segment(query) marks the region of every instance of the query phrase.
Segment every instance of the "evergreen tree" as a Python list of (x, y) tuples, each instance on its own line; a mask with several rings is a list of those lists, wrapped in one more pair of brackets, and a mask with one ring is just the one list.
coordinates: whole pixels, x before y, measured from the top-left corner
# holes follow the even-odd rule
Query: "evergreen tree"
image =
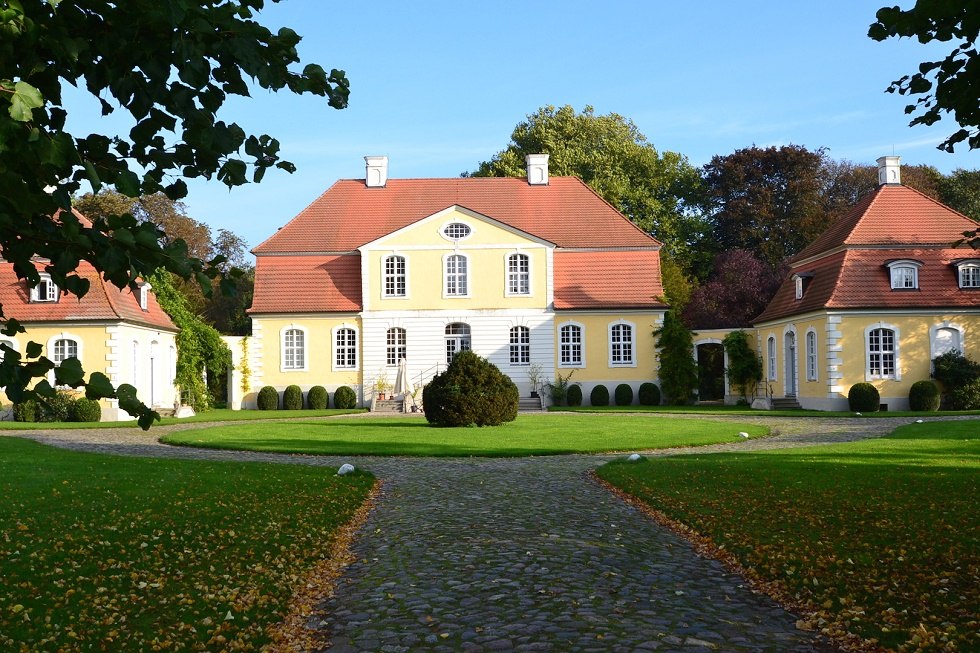
[(657, 348), (659, 352), (659, 375), (661, 388), (669, 404), (678, 405), (685, 405), (691, 402), (698, 384), (698, 377), (693, 348), (693, 334), (683, 323), (672, 309), (665, 313), (663, 326), (653, 333), (657, 338)]

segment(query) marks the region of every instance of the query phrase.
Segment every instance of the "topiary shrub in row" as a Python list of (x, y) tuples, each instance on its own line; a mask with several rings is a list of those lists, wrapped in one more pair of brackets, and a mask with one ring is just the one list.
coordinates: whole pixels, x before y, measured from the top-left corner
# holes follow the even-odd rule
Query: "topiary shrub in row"
[(933, 381), (927, 380), (916, 381), (911, 387), (909, 394), (909, 406), (911, 411), (920, 411), (933, 412), (939, 410), (941, 396), (938, 387)]
[[(276, 410), (280, 408), (278, 391), (272, 386), (263, 386), (257, 396), (257, 406), (259, 410)], [(303, 393), (300, 387), (296, 385), (290, 385), (284, 390), (282, 398), (282, 410), (299, 410), (303, 408)], [(306, 406), (311, 409), (327, 409), (329, 402), (329, 394), (323, 386), (313, 386), (306, 395)], [(335, 392), (334, 397), (334, 407), (340, 409), (351, 409), (356, 407), (357, 401), (357, 396), (354, 390), (347, 386), (339, 386)]]
[(875, 386), (866, 382), (862, 382), (853, 385), (848, 392), (848, 401), (850, 410), (856, 412), (877, 412), (880, 408), (880, 396), (879, 392)]
[(634, 396), (633, 388), (628, 384), (623, 383), (618, 385), (617, 386), (614, 393), (615, 403), (618, 406), (627, 406), (632, 405)]
[(282, 400), (283, 410), (301, 410), (303, 407), (303, 393), (301, 388), (297, 385), (289, 385), (284, 389)]
[(29, 399), (14, 405), (13, 409), (15, 421), (24, 422), (101, 422), (101, 406), (98, 401), (86, 399), (85, 397), (75, 397), (67, 392), (59, 391), (52, 397), (46, 398), (45, 402)]
[(427, 421), (432, 425), (453, 427), (474, 425), (481, 426), (493, 426), (516, 420), (519, 402), (519, 393), (515, 384), (494, 365), (471, 351), (462, 351), (456, 355), (445, 372), (437, 374), (423, 390), (423, 402)]
[(329, 397), (326, 389), (322, 386), (312, 386), (307, 394), (307, 407), (312, 410), (322, 410), (328, 408)]
[(593, 388), (590, 394), (590, 404), (593, 406), (609, 406), (609, 391), (604, 385), (600, 384)]
[(257, 408), (260, 410), (277, 410), (279, 407), (279, 395), (277, 390), (272, 386), (264, 386), (259, 390), (257, 397)]
[(581, 406), (583, 398), (583, 392), (581, 386), (577, 384), (568, 387), (566, 394), (567, 406)]
[(334, 407), (340, 409), (351, 409), (356, 407), (357, 401), (357, 396), (354, 390), (347, 386), (339, 386), (335, 392), (334, 397)]
[(638, 397), (640, 405), (647, 406), (656, 406), (661, 404), (661, 393), (659, 387), (655, 384), (651, 382), (645, 382), (640, 385), (638, 393)]
[(73, 402), (70, 412), (70, 420), (74, 422), (101, 422), (101, 406), (99, 402), (95, 400), (91, 400), (84, 397), (80, 397)]

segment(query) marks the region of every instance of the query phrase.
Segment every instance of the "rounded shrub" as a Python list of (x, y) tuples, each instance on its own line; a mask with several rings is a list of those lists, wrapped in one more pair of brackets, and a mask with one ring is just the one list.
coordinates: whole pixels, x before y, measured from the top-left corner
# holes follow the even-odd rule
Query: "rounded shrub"
[(71, 410), (75, 400), (74, 396), (68, 392), (58, 391), (51, 397), (47, 397), (41, 405), (41, 412), (40, 421), (45, 422), (68, 422), (70, 419)]
[(84, 397), (80, 397), (73, 402), (70, 413), (70, 420), (73, 422), (101, 422), (101, 404), (96, 400), (91, 400)]
[(423, 391), (423, 401), (426, 419), (432, 424), (440, 426), (496, 426), (516, 419), (519, 401), (519, 392), (512, 380), (491, 363), (471, 351), (462, 351), (456, 355), (445, 372), (436, 375)]
[(334, 394), (334, 407), (340, 409), (351, 409), (356, 407), (357, 403), (357, 396), (354, 390), (347, 386), (339, 386)]
[(940, 403), (940, 393), (938, 387), (933, 381), (927, 380), (916, 381), (911, 387), (909, 394), (909, 402), (910, 410), (915, 411), (920, 411), (933, 412), (938, 410)]
[(307, 394), (307, 408), (314, 410), (321, 410), (326, 409), (328, 405), (329, 397), (326, 389), (322, 386), (317, 385), (310, 388)]
[(285, 388), (283, 395), (283, 410), (299, 410), (303, 408), (303, 393), (301, 389), (298, 385), (290, 385)]
[(649, 382), (645, 382), (640, 385), (638, 392), (638, 397), (640, 405), (647, 406), (656, 406), (661, 404), (661, 395), (659, 387), (655, 383)]
[(848, 401), (850, 410), (857, 412), (877, 412), (880, 408), (880, 394), (875, 386), (866, 382), (863, 382), (852, 385), (848, 393)]
[(13, 409), (15, 421), (22, 422), (38, 422), (40, 419), (40, 405), (35, 400), (27, 399), (22, 402), (14, 404)]
[(947, 392), (945, 398), (946, 408), (950, 410), (975, 410), (980, 409), (980, 379), (975, 381), (956, 387)]
[(634, 396), (633, 388), (628, 384), (618, 384), (614, 392), (615, 405), (620, 406), (627, 406), (632, 405)]
[(590, 404), (593, 406), (608, 406), (610, 397), (608, 389), (604, 385), (600, 384), (593, 388), (590, 394)]
[(566, 401), (568, 406), (581, 406), (583, 398), (583, 394), (581, 386), (577, 384), (569, 386), (566, 391)]
[(279, 407), (279, 395), (277, 390), (272, 386), (264, 386), (259, 391), (257, 398), (257, 406), (259, 410), (277, 410)]

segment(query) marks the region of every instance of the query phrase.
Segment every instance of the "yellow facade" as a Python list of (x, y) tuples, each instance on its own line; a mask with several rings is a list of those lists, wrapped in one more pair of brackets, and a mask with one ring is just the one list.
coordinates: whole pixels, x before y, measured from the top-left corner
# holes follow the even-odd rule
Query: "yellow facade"
[[(663, 313), (564, 312), (555, 315), (555, 357), (557, 372), (564, 377), (573, 372), (572, 382), (610, 383), (654, 381), (658, 376), (657, 371), (658, 367), (652, 334), (663, 321)], [(613, 365), (610, 359), (610, 327), (618, 323), (626, 323), (633, 327), (634, 351), (634, 365)], [(580, 325), (583, 329), (583, 366), (562, 366), (561, 361), (561, 327), (567, 324)]]
[[(360, 349), (361, 319), (355, 314), (343, 315), (321, 315), (278, 317), (257, 316), (253, 318), (253, 334), (250, 345), (263, 353), (260, 361), (250, 361), (253, 375), (260, 372), (262, 385), (270, 385), (281, 388), (290, 385), (298, 385), (306, 390), (315, 385), (328, 387), (342, 385), (355, 386), (360, 384), (360, 368), (350, 369), (337, 368), (334, 359), (333, 335), (336, 328), (354, 328), (358, 336), (358, 349)], [(283, 332), (287, 329), (300, 329), (305, 335), (305, 366), (301, 369), (283, 369)], [(249, 395), (255, 394), (260, 388), (252, 387)]]

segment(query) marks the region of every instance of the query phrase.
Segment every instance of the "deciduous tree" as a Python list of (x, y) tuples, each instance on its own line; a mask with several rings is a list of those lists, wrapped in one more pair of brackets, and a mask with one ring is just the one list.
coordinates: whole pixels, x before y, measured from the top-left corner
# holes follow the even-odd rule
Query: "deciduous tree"
[[(101, 0), (31, 2), (4, 2), (0, 15), (0, 256), (12, 263), (17, 274), (35, 284), (40, 277), (31, 260), (36, 256), (49, 262), (45, 269), (59, 286), (77, 296), (85, 295), (88, 282), (73, 273), (80, 261), (89, 261), (110, 281), (121, 288), (160, 268), (184, 277), (195, 276), (205, 283), (219, 270), (189, 256), (181, 241), (167, 242), (157, 226), (125, 214), (97, 220), (89, 228), (67, 212), (72, 198), (86, 181), (97, 191), (107, 184), (129, 198), (162, 192), (174, 200), (186, 195), (185, 178), (216, 178), (229, 186), (260, 180), (270, 167), (293, 171), (293, 165), (279, 157), (279, 142), (267, 135), (248, 135), (239, 125), (219, 119), (219, 110), (230, 95), (249, 96), (251, 83), (261, 88), (324, 96), (331, 107), (345, 107), (349, 84), (342, 70), (328, 73), (313, 63), (297, 70), (299, 35), (285, 27), (274, 33), (253, 19), (265, 0), (130, 0), (112, 3)], [(105, 115), (121, 110), (132, 122), (127, 135), (97, 134), (75, 135), (66, 128), (70, 108), (62, 92), (66, 83), (89, 91)], [(24, 390), (54, 366), (42, 357), (33, 366), (9, 355), (0, 366), (0, 384), (14, 401), (31, 395)], [(129, 395), (119, 402), (147, 428), (156, 415)], [(103, 374), (89, 380), (86, 391), (91, 398), (115, 393)], [(23, 330), (11, 314), (3, 318), (3, 331), (9, 335)], [(85, 384), (81, 373), (59, 376), (59, 383)], [(38, 391), (50, 392), (42, 383)]]
[(783, 267), (772, 268), (746, 249), (735, 249), (716, 255), (712, 276), (694, 290), (683, 314), (684, 323), (695, 329), (750, 327), (753, 319), (762, 312), (780, 285), (783, 274)]

